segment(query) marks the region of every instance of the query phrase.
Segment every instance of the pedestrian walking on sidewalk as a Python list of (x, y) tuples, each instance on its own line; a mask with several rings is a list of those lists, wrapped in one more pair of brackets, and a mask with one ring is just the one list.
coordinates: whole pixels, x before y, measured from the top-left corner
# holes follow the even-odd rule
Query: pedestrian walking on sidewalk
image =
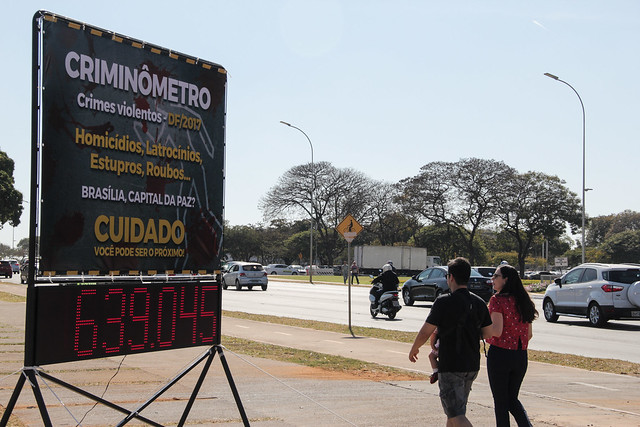
[(480, 366), (480, 339), (491, 333), (491, 319), (485, 302), (478, 296), (469, 292), (467, 285), (471, 272), (471, 266), (465, 258), (456, 258), (448, 263), (447, 283), (452, 293), (443, 295), (435, 300), (426, 321), (418, 333), (409, 354), (409, 360), (416, 363), (420, 347), (424, 345), (437, 327), (440, 343), (438, 353), (439, 358), (438, 381), (442, 406), (447, 417), (447, 426), (471, 426), (470, 422), (466, 417), (466, 407), (472, 384), (477, 376)]
[(534, 304), (525, 289), (516, 269), (509, 265), (500, 265), (493, 276), (493, 288), (497, 293), (490, 298), (489, 307), (492, 323), (492, 337), (486, 340), (491, 345), (487, 357), (487, 369), (490, 386), (493, 395), (496, 427), (510, 426), (509, 412), (513, 415), (518, 426), (532, 426), (523, 405), (518, 398), (519, 390), (525, 376), (528, 364), (527, 347), (532, 335), (532, 323), (538, 314)]

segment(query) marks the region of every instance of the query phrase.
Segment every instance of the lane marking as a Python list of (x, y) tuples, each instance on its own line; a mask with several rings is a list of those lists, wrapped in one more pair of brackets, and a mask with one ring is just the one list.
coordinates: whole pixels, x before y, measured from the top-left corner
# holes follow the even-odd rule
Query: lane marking
[(524, 394), (537, 397), (539, 398), (553, 400), (563, 402), (572, 403), (583, 407), (592, 408), (624, 414), (640, 417), (640, 413), (614, 408), (606, 407), (593, 404), (552, 396), (533, 392), (524, 392), (521, 390), (520, 394)]
[(249, 329), (249, 327), (244, 325), (234, 325), (239, 328)]
[(573, 382), (569, 384), (574, 384), (586, 386), (595, 388), (600, 389), (611, 391), (619, 391), (619, 389), (615, 389), (602, 386), (600, 386), (592, 384), (580, 382)]
[[(521, 395), (526, 395), (536, 397), (545, 400), (549, 400), (561, 402), (574, 404), (581, 407), (597, 409), (617, 413), (640, 417), (640, 413), (635, 412), (622, 409), (602, 406), (596, 405), (595, 404), (578, 401), (540, 393), (525, 391), (521, 389), (520, 392)], [(488, 389), (489, 384), (478, 381), (474, 381), (473, 385), (477, 385), (475, 384), (486, 386)]]
[(322, 340), (325, 342), (329, 342), (331, 343), (343, 345), (345, 343), (336, 341), (328, 340)]
[(287, 336), (291, 336), (293, 334), (287, 333), (276, 331), (273, 332), (276, 334), (278, 334)]
[(391, 350), (387, 350), (387, 352), (395, 353), (396, 354), (400, 354), (404, 355), (408, 353), (404, 352), (402, 352)]

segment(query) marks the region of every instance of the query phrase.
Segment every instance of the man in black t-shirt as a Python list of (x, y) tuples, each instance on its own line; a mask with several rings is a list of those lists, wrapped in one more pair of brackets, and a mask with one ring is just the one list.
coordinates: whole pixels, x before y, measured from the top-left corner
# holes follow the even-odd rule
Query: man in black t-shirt
[(416, 337), (409, 354), (409, 360), (416, 363), (420, 347), (425, 344), (433, 331), (437, 327), (440, 340), (439, 353), (439, 382), (441, 403), (447, 418), (447, 426), (470, 426), (471, 424), (466, 417), (466, 406), (472, 383), (478, 374), (480, 363), (479, 340), (490, 332), (491, 319), (485, 302), (479, 297), (468, 291), (467, 285), (471, 272), (471, 266), (465, 258), (456, 258), (448, 263), (447, 283), (451, 291), (451, 294), (445, 294), (436, 299), (423, 326)]

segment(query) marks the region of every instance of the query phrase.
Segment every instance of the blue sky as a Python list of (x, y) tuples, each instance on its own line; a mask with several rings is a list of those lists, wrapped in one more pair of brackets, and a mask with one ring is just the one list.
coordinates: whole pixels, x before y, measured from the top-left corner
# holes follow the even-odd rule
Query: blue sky
[[(315, 161), (328, 161), (339, 167), (353, 167), (376, 179), (392, 182), (417, 174), (421, 166), (432, 161), (456, 161), (467, 156), (501, 160), (522, 172), (534, 170), (559, 176), (580, 196), (582, 184), (582, 112), (578, 98), (570, 88), (543, 75), (547, 71), (567, 81), (581, 94), (586, 110), (586, 159), (587, 215), (595, 216), (640, 209), (638, 186), (640, 94), (640, 1), (456, 1), (446, 2), (397, 0), (249, 1), (115, 1), (105, 2), (24, 0), (6, 5), (4, 22), (0, 28), (2, 99), (0, 106), (0, 148), (16, 161), (16, 186), (28, 199), (30, 172), (30, 127), (31, 19), (36, 10), (42, 9), (224, 65), (228, 72), (226, 179), (226, 219), (233, 225), (262, 222), (257, 202), (290, 167), (310, 161), (310, 148), (302, 133), (278, 123), (281, 119), (302, 128), (313, 141)], [(14, 232), (7, 224), (0, 232), (0, 242), (9, 245), (28, 235), (28, 213)]]

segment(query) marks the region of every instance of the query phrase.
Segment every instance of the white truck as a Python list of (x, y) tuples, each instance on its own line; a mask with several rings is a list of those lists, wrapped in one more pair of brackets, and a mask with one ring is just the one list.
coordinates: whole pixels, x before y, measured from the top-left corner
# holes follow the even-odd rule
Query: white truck
[(365, 245), (354, 247), (354, 258), (360, 270), (360, 274), (369, 274), (378, 275), (385, 262), (392, 261), (398, 275), (406, 275), (411, 276), (420, 272), (429, 267), (441, 265), (440, 257), (436, 256), (428, 256), (426, 248), (407, 246), (380, 246)]

